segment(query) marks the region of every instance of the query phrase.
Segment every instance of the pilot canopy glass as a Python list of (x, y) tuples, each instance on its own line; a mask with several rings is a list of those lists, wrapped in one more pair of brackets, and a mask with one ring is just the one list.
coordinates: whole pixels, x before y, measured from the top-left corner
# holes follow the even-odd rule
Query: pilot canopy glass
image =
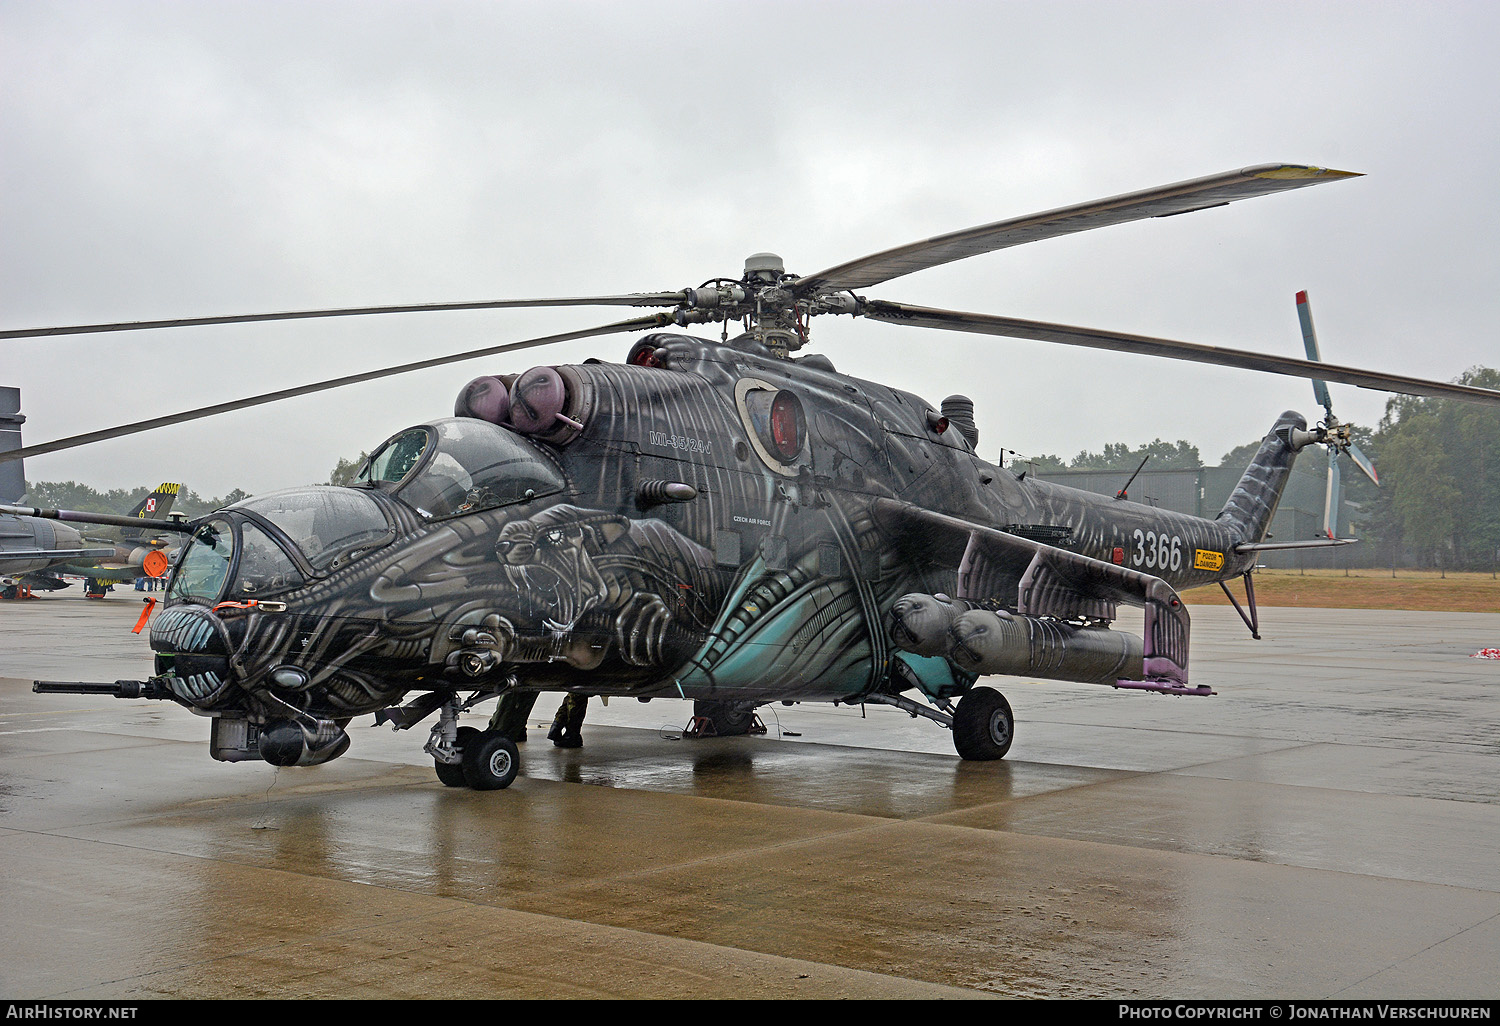
[(392, 438), (372, 455), (358, 474), (357, 482), (392, 488), (395, 495), (427, 518), (442, 518), (508, 505), (562, 490), (566, 483), (558, 471), (532, 444), (500, 426), (472, 418), (454, 418), (407, 430)]
[[(360, 491), (344, 488), (311, 487), (287, 490), (243, 501), (229, 508), (255, 514), (265, 519), (294, 543), (311, 566), (318, 571), (335, 569), (371, 548), (386, 544), (394, 538), (394, 529), (373, 499)], [(285, 574), (262, 545), (254, 545), (246, 555), (247, 564), (241, 568), (241, 575), (259, 582), (259, 587), (277, 587)], [(258, 531), (252, 538), (258, 542), (262, 538)]]

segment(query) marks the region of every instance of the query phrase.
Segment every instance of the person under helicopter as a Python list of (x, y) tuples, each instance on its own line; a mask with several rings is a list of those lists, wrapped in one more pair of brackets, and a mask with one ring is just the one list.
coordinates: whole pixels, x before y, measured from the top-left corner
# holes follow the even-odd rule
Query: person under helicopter
[(587, 709), (588, 696), (567, 693), (557, 711), (547, 737), (559, 748), (582, 748), (581, 728)]
[(526, 720), (535, 704), (538, 696), (537, 692), (524, 692), (510, 691), (500, 696), (495, 710), (488, 724), (488, 730), (500, 734), (515, 743), (523, 743), (527, 740), (526, 731)]
[[(513, 692), (501, 696), (489, 722), (488, 729), (501, 734), (515, 743), (524, 743), (526, 739), (526, 721), (538, 697), (536, 692)], [(586, 715), (588, 696), (567, 693), (555, 714), (547, 736), (557, 748), (582, 748), (581, 727)]]

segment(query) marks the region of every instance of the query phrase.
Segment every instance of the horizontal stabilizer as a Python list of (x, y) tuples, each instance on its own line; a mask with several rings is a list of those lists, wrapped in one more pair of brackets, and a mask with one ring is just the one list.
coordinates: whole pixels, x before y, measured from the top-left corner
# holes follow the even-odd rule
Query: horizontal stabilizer
[(1298, 541), (1243, 543), (1237, 545), (1233, 548), (1237, 553), (1263, 551), (1336, 547), (1356, 543), (1359, 539), (1351, 538), (1318, 538)]

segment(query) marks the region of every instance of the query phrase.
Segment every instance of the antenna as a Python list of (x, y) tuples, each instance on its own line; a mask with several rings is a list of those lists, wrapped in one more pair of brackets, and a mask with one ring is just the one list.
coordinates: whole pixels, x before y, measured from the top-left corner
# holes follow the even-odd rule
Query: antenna
[(1132, 474), (1125, 484), (1115, 495), (1115, 500), (1124, 500), (1128, 499), (1128, 489), (1143, 468), (1150, 456), (1149, 452), (1142, 460), (1140, 464)]

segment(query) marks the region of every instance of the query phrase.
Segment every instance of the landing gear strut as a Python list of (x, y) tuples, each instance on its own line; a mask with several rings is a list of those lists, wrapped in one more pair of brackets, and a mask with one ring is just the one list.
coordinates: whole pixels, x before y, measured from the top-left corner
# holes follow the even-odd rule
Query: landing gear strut
[(474, 743), (481, 733), (478, 729), (470, 726), (461, 726), (457, 728), (454, 747), (459, 754), (459, 761), (445, 762), (435, 756), (434, 763), (436, 774), (441, 782), (448, 787), (465, 787), (467, 783), (462, 767), (461, 754), (466, 747)]
[(1014, 718), (1008, 702), (1000, 692), (988, 687), (975, 687), (963, 694), (955, 708), (946, 697), (935, 700), (936, 709), (901, 695), (873, 694), (864, 696), (862, 701), (893, 706), (901, 709), (913, 717), (924, 716), (952, 729), (955, 748), (962, 759), (974, 761), (991, 761), (1003, 758), (1010, 748), (1014, 732)]

